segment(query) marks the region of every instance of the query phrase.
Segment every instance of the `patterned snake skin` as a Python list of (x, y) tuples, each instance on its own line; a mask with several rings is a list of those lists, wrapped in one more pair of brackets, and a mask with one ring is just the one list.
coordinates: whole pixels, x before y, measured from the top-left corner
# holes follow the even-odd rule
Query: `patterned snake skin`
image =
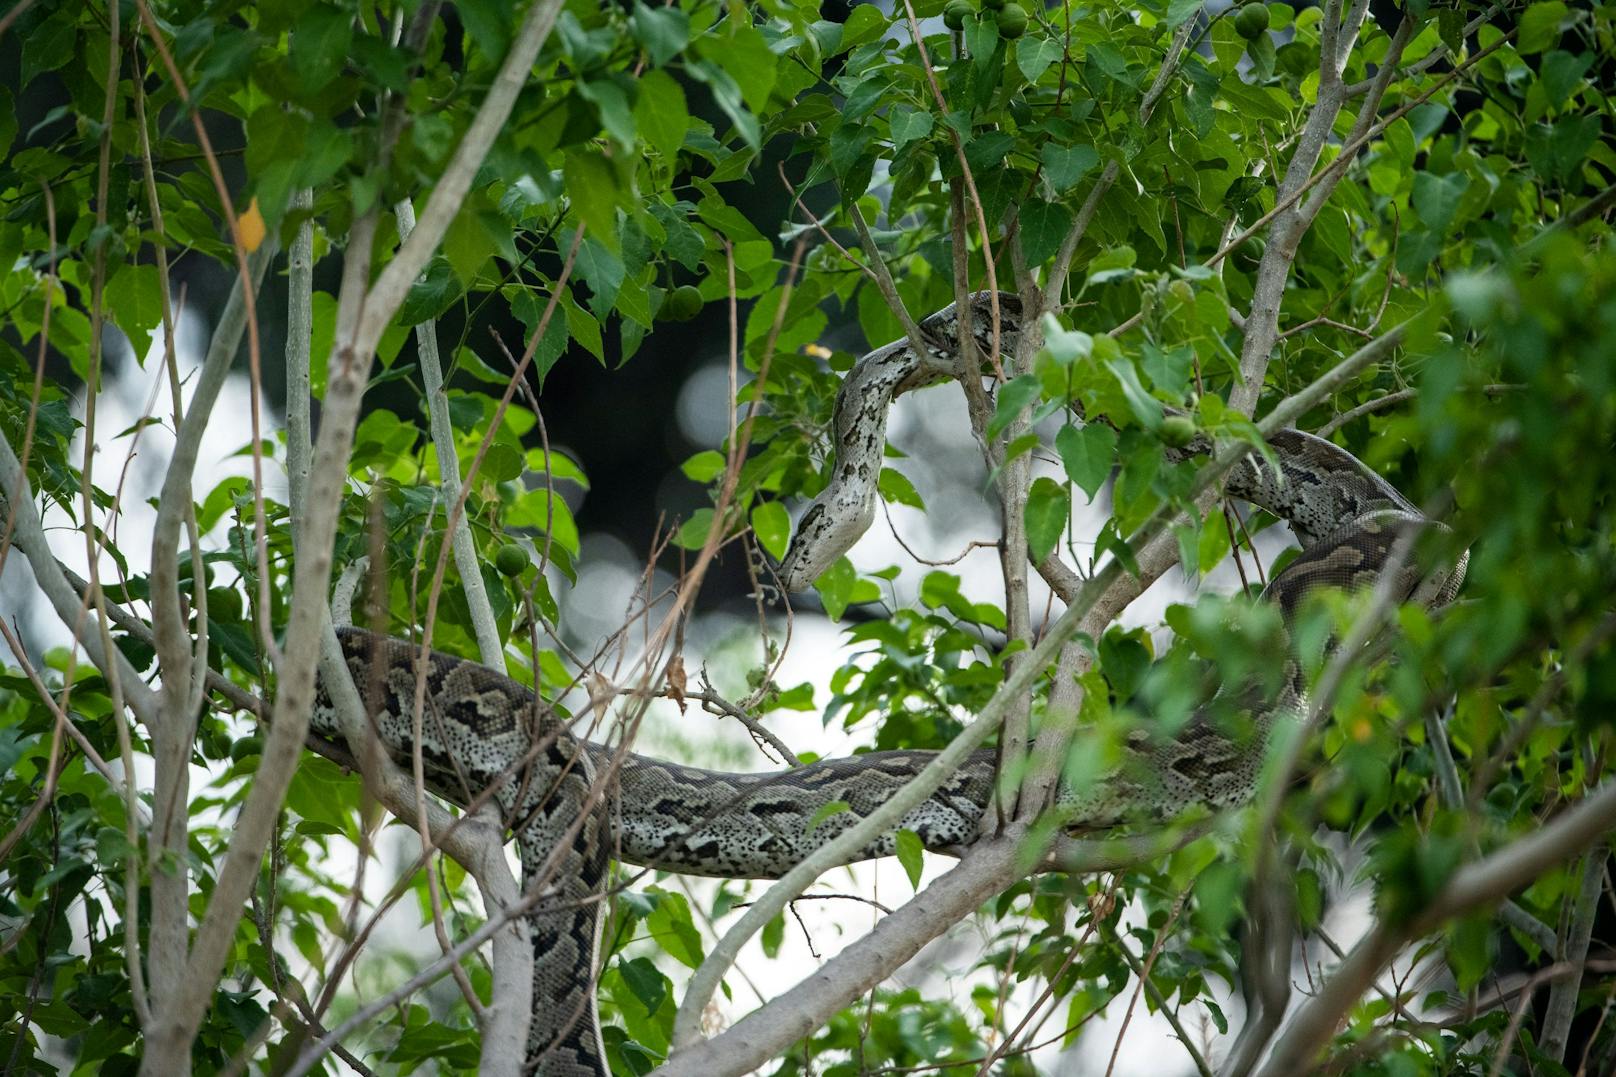
[[(611, 750), (573, 736), (567, 723), (524, 686), (471, 661), (433, 652), (426, 655), (426, 701), (420, 750), (431, 790), (461, 806), (490, 786), (517, 839), (527, 887), (542, 879), (543, 897), (526, 920), (536, 956), (528, 1064), (545, 1077), (605, 1077), (608, 1073), (595, 1010), (593, 981), (608, 858), (683, 873), (736, 878), (774, 878), (880, 805), (932, 758), (928, 751), (877, 752), (766, 774), (733, 774), (682, 766), (632, 754), (621, 759), (611, 800), (584, 813), (591, 784), (614, 762)], [(1306, 593), (1321, 586), (1362, 586), (1379, 578), (1399, 534), (1433, 524), (1375, 473), (1334, 444), (1288, 429), (1270, 438), (1277, 467), (1250, 456), (1227, 476), (1225, 490), (1288, 521), (1304, 550), (1263, 592), (1289, 616)], [(1278, 698), (1249, 707), (1250, 737), (1233, 737), (1200, 713), (1172, 740), (1136, 733), (1127, 740), (1122, 766), (1089, 788), (1061, 790), (1059, 805), (1073, 827), (1094, 828), (1125, 821), (1168, 817), (1194, 805), (1226, 806), (1250, 799), (1270, 729), (1295, 714), (1302, 699), (1293, 664)], [(780, 570), (791, 589), (803, 588), (851, 546), (872, 520), (888, 409), (895, 395), (937, 379), (936, 371), (902, 340), (869, 353), (850, 372), (836, 402), (837, 463), (832, 482), (807, 511)], [(411, 719), (419, 647), (349, 628), (339, 632), (348, 664), (380, 742), (402, 761), (416, 748)], [(993, 752), (979, 750), (946, 785), (902, 821), (932, 851), (955, 852), (972, 841), (993, 789)], [(1463, 577), (1463, 560), (1451, 570), (1421, 576), (1411, 568), (1399, 571), (1394, 596), (1437, 606), (1451, 599)], [(952, 363), (958, 323), (952, 305), (920, 325), (938, 360)], [(338, 720), (322, 687), (312, 725), (317, 733), (340, 740)], [(1000, 297), (1004, 348), (1014, 344), (1020, 306), (1012, 295)], [(854, 861), (892, 854), (894, 839), (889, 834), (857, 853)], [(808, 829), (817, 810), (835, 800), (851, 807)], [(987, 294), (976, 294), (973, 323), (985, 337)]]

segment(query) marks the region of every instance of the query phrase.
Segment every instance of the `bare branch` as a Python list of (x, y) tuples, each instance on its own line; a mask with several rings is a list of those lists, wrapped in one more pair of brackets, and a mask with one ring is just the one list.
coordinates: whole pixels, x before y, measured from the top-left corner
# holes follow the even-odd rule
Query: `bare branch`
[(1572, 971), (1552, 986), (1538, 1041), (1544, 1053), (1557, 1063), (1563, 1061), (1580, 991), (1609, 853), (1605, 843), (1595, 845), (1585, 853), (1580, 887), (1574, 896), (1570, 923), (1563, 938), (1563, 945), (1556, 957), (1568, 965)]
[[(443, 379), (435, 319), (430, 319), (415, 326), (418, 355), (441, 489), (446, 504), (459, 504), (461, 494), (458, 458)], [(453, 553), (463, 595), (466, 600), (482, 664), (502, 673), (506, 671), (503, 642), (499, 635), (480, 569), (479, 559), (467, 518), (462, 514), (451, 532)], [(407, 243), (415, 223), (413, 204), (407, 198), (396, 205), (395, 210), (401, 240)]]

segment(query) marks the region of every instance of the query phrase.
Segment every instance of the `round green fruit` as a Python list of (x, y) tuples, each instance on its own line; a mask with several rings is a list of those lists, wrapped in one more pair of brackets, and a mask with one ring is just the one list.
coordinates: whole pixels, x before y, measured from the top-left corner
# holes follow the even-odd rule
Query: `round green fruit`
[(232, 589), (210, 589), (207, 593), (209, 619), (228, 622), (240, 621), (243, 613), (243, 605), (240, 593)]
[(1235, 31), (1243, 38), (1249, 41), (1256, 40), (1266, 32), (1270, 24), (1270, 15), (1265, 2), (1251, 2), (1242, 7), (1235, 17)]
[(238, 740), (231, 744), (229, 752), (232, 761), (239, 762), (251, 756), (261, 756), (264, 744), (263, 736), (253, 735)]
[(996, 18), (1000, 38), (1011, 40), (1018, 38), (1026, 31), (1029, 21), (1029, 17), (1025, 9), (1018, 3), (1011, 0), (998, 11)]
[(234, 745), (228, 734), (221, 729), (215, 728), (199, 736), (204, 746), (203, 754), (206, 759), (221, 760), (228, 758)]
[(943, 11), (943, 19), (945, 24), (950, 30), (957, 31), (963, 30), (966, 20), (977, 11), (975, 7), (969, 0), (949, 0)]
[(1191, 418), (1181, 415), (1169, 415), (1163, 419), (1159, 432), (1160, 441), (1171, 447), (1180, 448), (1187, 446), (1196, 436), (1198, 432), (1197, 426)]
[(673, 290), (665, 299), (662, 308), (662, 315), (669, 320), (679, 322), (687, 322), (693, 320), (701, 311), (704, 305), (699, 289), (692, 285), (683, 285)]
[(515, 577), (520, 575), (528, 566), (530, 562), (527, 551), (520, 545), (516, 543), (509, 543), (500, 547), (495, 556), (495, 565), (498, 571), (508, 577)]

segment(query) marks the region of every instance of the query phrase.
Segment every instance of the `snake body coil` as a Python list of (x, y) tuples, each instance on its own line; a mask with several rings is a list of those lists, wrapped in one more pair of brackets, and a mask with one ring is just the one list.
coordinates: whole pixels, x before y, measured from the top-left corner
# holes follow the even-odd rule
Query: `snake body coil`
[[(774, 878), (882, 804), (934, 756), (927, 751), (886, 751), (820, 762), (781, 773), (737, 774), (686, 767), (638, 755), (623, 756), (572, 735), (566, 722), (522, 685), (473, 662), (434, 652), (425, 654), (426, 704), (418, 746), (411, 717), (420, 649), (404, 642), (350, 629), (339, 633), (348, 664), (381, 744), (402, 760), (419, 748), (432, 791), (463, 806), (489, 787), (517, 837), (526, 886), (543, 885), (543, 896), (526, 920), (536, 958), (528, 1060), (544, 1077), (606, 1077), (592, 990), (607, 858), (683, 873), (738, 878)], [(1249, 456), (1228, 475), (1225, 490), (1288, 521), (1304, 550), (1263, 593), (1288, 614), (1308, 591), (1325, 586), (1363, 586), (1388, 567), (1394, 541), (1409, 529), (1433, 525), (1390, 485), (1338, 446), (1290, 429), (1269, 439), (1276, 465)], [(851, 546), (872, 521), (887, 413), (895, 395), (936, 379), (934, 359), (952, 360), (958, 323), (952, 306), (920, 323), (934, 356), (916, 356), (905, 340), (874, 350), (854, 367), (837, 398), (835, 425), (837, 460), (832, 481), (804, 516), (780, 570), (791, 589), (803, 588)], [(1198, 714), (1171, 741), (1137, 733), (1126, 741), (1124, 765), (1089, 788), (1060, 790), (1065, 817), (1087, 828), (1133, 819), (1168, 817), (1194, 805), (1224, 806), (1250, 799), (1271, 727), (1296, 712), (1302, 687), (1289, 675), (1278, 696), (1250, 710), (1251, 737), (1238, 739)], [(976, 752), (944, 786), (900, 822), (933, 851), (956, 851), (972, 841), (993, 789), (993, 752)], [(1405, 567), (1394, 582), (1395, 595), (1438, 605), (1451, 598), (1464, 574), (1462, 563), (1426, 578)], [(316, 732), (339, 739), (339, 719), (322, 687), (312, 723)], [(590, 799), (596, 776), (617, 767), (616, 790), (608, 803)], [(1013, 296), (1001, 296), (1004, 340), (1013, 341), (1019, 309)], [(888, 833), (851, 859), (891, 855), (894, 837)], [(820, 809), (837, 800), (850, 806), (810, 827)], [(987, 325), (986, 293), (976, 295), (978, 333)]]

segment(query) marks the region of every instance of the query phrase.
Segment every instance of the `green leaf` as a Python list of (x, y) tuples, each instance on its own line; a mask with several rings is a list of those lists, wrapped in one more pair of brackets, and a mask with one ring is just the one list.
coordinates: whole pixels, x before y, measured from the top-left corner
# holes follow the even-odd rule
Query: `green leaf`
[(886, 502), (906, 505), (924, 511), (925, 504), (913, 485), (907, 477), (897, 470), (890, 468), (882, 468), (878, 480), (878, 491)]
[(300, 186), (315, 187), (330, 179), (348, 163), (353, 151), (353, 136), (346, 130), (337, 127), (323, 118), (316, 118), (310, 122), (298, 160), (297, 178)]
[(574, 210), (588, 228), (590, 235), (611, 249), (616, 249), (619, 243), (616, 214), (619, 198), (615, 169), (597, 152), (589, 149), (568, 150), (563, 167), (563, 176)]
[(482, 267), (488, 263), (494, 250), (493, 239), (481, 218), (468, 202), (452, 220), (443, 240), (443, 253), (464, 289), (469, 289), (476, 280)]
[(923, 843), (916, 833), (906, 828), (900, 828), (895, 835), (895, 854), (906, 873), (914, 890), (918, 892), (920, 880), (924, 869)]
[(901, 151), (907, 144), (927, 137), (933, 131), (934, 119), (929, 111), (902, 106), (895, 106), (889, 116), (889, 124), (894, 152)]
[[(1045, 36), (1025, 36), (1016, 42), (1016, 62), (1023, 75), (1029, 83), (1036, 83), (1041, 75), (1057, 60), (1062, 56), (1063, 50), (1061, 43)], [(1056, 143), (1050, 142), (1045, 144), (1046, 148)]]
[(1162, 405), (1144, 389), (1134, 365), (1125, 358), (1116, 358), (1105, 364), (1121, 386), (1124, 396), (1135, 419), (1148, 430), (1155, 431), (1160, 425), (1163, 414)]
[(771, 959), (777, 957), (783, 940), (785, 922), (783, 912), (771, 919), (769, 923), (765, 925), (760, 935), (760, 942), (765, 955)]
[(1126, 539), (1122, 537), (1114, 517), (1104, 524), (1094, 546), (1094, 555), (1097, 561), (1107, 552), (1111, 552), (1128, 572), (1136, 577), (1140, 574), (1136, 557), (1131, 546)]
[(1142, 349), (1141, 367), (1157, 389), (1174, 397), (1182, 396), (1188, 389), (1194, 361), (1194, 349), (1188, 346), (1165, 348), (1148, 342)]
[(1523, 55), (1541, 52), (1558, 43), (1561, 35), (1561, 28), (1569, 14), (1567, 5), (1560, 0), (1548, 0), (1531, 4), (1520, 17), (1516, 51)]
[(996, 52), (999, 38), (996, 20), (992, 10), (967, 18), (964, 32), (968, 49), (978, 69), (985, 71), (992, 62)]
[(710, 481), (724, 471), (726, 464), (724, 455), (714, 450), (707, 450), (697, 453), (687, 459), (681, 466), (683, 473), (689, 478), (695, 481), (705, 483)]
[(1540, 63), (1539, 79), (1549, 106), (1556, 109), (1566, 102), (1572, 92), (1583, 79), (1593, 61), (1593, 54), (1586, 53), (1577, 55), (1556, 49), (1545, 53)]
[(1543, 178), (1561, 182), (1567, 181), (1586, 160), (1590, 150), (1598, 139), (1602, 120), (1595, 113), (1580, 117), (1562, 119), (1552, 125), (1534, 125), (1526, 130), (1525, 153), (1535, 171)]
[(657, 941), (663, 950), (691, 969), (699, 968), (705, 957), (699, 930), (695, 927), (687, 900), (682, 893), (655, 892), (656, 904), (645, 920), (646, 929)]
[(1424, 223), (1435, 233), (1439, 235), (1446, 233), (1456, 214), (1461, 200), (1469, 185), (1469, 178), (1462, 173), (1454, 173), (1444, 176), (1438, 176), (1428, 172), (1419, 172), (1414, 177), (1411, 199), (1414, 209)]
[(1114, 461), (1118, 434), (1110, 427), (1096, 421), (1080, 426), (1067, 425), (1056, 435), (1056, 447), (1068, 476), (1092, 501), (1110, 474)]
[[(548, 373), (564, 354), (569, 339), (565, 316), (558, 307), (544, 326), (544, 332), (534, 350), (532, 368), (538, 383), (542, 386)], [(548, 302), (548, 296), (532, 290), (523, 290), (511, 302), (511, 309), (530, 334), (537, 332)], [(493, 377), (479, 376), (501, 386), (507, 383), (508, 375), (491, 371), (479, 359), (478, 364)]]
[(735, 81), (745, 104), (754, 113), (761, 112), (766, 106), (778, 74), (780, 61), (769, 48), (761, 33), (752, 26), (739, 24), (731, 20), (732, 32), (728, 38), (718, 39), (714, 42), (715, 59)]
[(756, 151), (761, 148), (761, 130), (757, 118), (747, 111), (741, 89), (736, 80), (722, 66), (704, 59), (701, 63), (687, 64), (686, 71), (692, 76), (708, 84), (714, 99), (739, 132), (748, 147)]
[(1137, 257), (1135, 250), (1129, 246), (1119, 246), (1105, 251), (1092, 260), (1089, 266), (1085, 285), (1100, 284), (1115, 280), (1127, 279), (1133, 275)]
[(979, 174), (997, 167), (1015, 144), (1015, 138), (1006, 132), (998, 131), (986, 131), (975, 136), (966, 144), (965, 151), (967, 161), (975, 174)]
[(862, 3), (852, 7), (842, 28), (841, 39), (835, 51), (839, 53), (880, 38), (890, 24), (888, 18), (878, 5), (871, 3)]
[[(397, 316), (400, 324), (412, 326), (436, 318), (448, 309), (465, 292), (458, 276), (446, 257), (435, 257), (427, 266), (421, 277), (413, 283)], [(319, 346), (321, 336), (317, 322), (316, 345), (311, 357), (314, 362), (323, 364), (332, 341), (331, 335), (324, 336), (325, 348)], [(326, 297), (332, 320), (327, 324), (334, 325), (335, 301)], [(318, 310), (319, 298), (317, 294), (316, 305)]]
[(654, 65), (660, 68), (685, 48), (689, 41), (690, 24), (688, 15), (677, 6), (650, 6), (636, 2), (631, 19), (632, 30), (636, 39), (646, 50)]
[(805, 828), (805, 832), (811, 834), (814, 829), (827, 819), (850, 810), (851, 806), (847, 801), (833, 800), (823, 804), (814, 812)]
[(1199, 12), (1203, 6), (1204, 0), (1170, 0), (1167, 13), (1166, 24), (1169, 29), (1175, 29)]
[(577, 272), (589, 286), (592, 294), (590, 306), (596, 316), (604, 318), (616, 301), (626, 275), (626, 266), (621, 258), (592, 235), (587, 235), (579, 246), (575, 264)]
[[(29, 31), (26, 40), (27, 47), (17, 49), (16, 54), (20, 63), (20, 75), (16, 86), (27, 87), (37, 74), (61, 68), (73, 58), (77, 35), (77, 9), (70, 5), (59, 10)], [(10, 7), (7, 12), (17, 9)]]
[(681, 525), (674, 538), (675, 545), (685, 549), (700, 550), (706, 541), (714, 520), (714, 514), (712, 509), (703, 508), (696, 511)]
[(636, 132), (633, 110), (623, 87), (608, 79), (577, 82), (576, 87), (580, 95), (595, 105), (599, 112), (603, 128), (611, 139), (624, 149), (633, 148)]
[(996, 437), (1014, 421), (1026, 407), (1039, 397), (1041, 389), (1039, 379), (1033, 375), (1021, 375), (1002, 385), (998, 391), (994, 415), (988, 425), (986, 433), (990, 439)]
[(684, 91), (677, 81), (663, 71), (651, 70), (641, 74), (638, 96), (634, 108), (634, 118), (641, 134), (651, 147), (671, 161), (682, 147), (690, 122)]
[(311, 93), (322, 88), (341, 71), (352, 44), (354, 15), (322, 4), (303, 13), (298, 19), (289, 44), (289, 60), (302, 93)]
[(1070, 495), (1067, 486), (1046, 477), (1038, 477), (1033, 483), (1029, 493), (1025, 511), (1027, 538), (1031, 558), (1035, 563), (1043, 561), (1057, 545), (1070, 517)]
[(143, 361), (148, 342), (147, 336), (162, 322), (162, 309), (159, 273), (155, 265), (135, 264), (125, 266), (106, 284), (104, 301), (108, 312), (130, 340), (137, 356)]
[(1067, 368), (1079, 360), (1090, 358), (1095, 340), (1090, 334), (1077, 330), (1067, 330), (1051, 313), (1044, 313), (1041, 322), (1045, 340), (1044, 350), (1057, 365)]
[(509, 5), (502, 0), (456, 0), (455, 8), (468, 34), (479, 49), (488, 59), (497, 64), (503, 58), (508, 47), (511, 22)]
[(1033, 199), (1023, 205), (1020, 212), (1020, 233), (1024, 256), (1030, 268), (1041, 266), (1055, 254), (1064, 239), (1072, 221), (1072, 213), (1064, 205)]
[(648, 1012), (654, 1015), (668, 996), (668, 980), (648, 957), (640, 957), (632, 960), (619, 962), (619, 969), (626, 984)]
[(839, 621), (852, 599), (857, 581), (857, 575), (850, 561), (845, 556), (840, 558), (815, 581), (814, 586), (828, 615), (832, 621)]
[(778, 561), (784, 558), (789, 543), (790, 521), (787, 511), (779, 501), (760, 502), (751, 512), (751, 521), (753, 530), (764, 549)]
[(1054, 192), (1063, 192), (1071, 188), (1099, 163), (1099, 155), (1092, 146), (1066, 144), (1052, 140), (1044, 143), (1041, 152), (1041, 160), (1045, 176)]

